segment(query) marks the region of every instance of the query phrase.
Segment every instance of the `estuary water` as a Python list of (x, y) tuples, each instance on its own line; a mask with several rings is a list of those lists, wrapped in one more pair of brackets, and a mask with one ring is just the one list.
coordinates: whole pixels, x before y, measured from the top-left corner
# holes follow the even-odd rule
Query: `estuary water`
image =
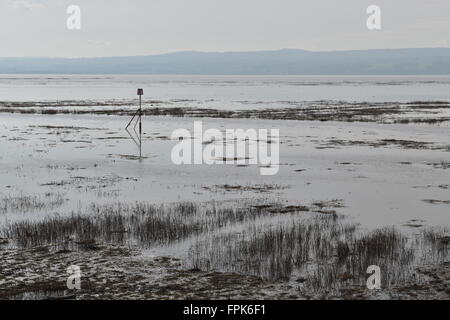
[(382, 102), (393, 102), (450, 100), (450, 76), (203, 76), (181, 75), (10, 75), (2, 74), (0, 78), (0, 101), (85, 100), (136, 99), (136, 88), (144, 88), (145, 98), (166, 101), (216, 101), (220, 108), (240, 108), (244, 102), (282, 102), (328, 100)]

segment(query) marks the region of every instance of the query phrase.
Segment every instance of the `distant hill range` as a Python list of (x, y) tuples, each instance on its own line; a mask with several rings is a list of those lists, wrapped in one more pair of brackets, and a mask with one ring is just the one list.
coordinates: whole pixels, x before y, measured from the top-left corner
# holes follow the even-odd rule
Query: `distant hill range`
[(233, 52), (202, 52), (188, 51), (157, 55), (120, 57), (78, 58), (0, 58), (0, 73), (7, 74), (192, 74), (215, 75), (414, 75), (423, 75), (427, 74), (440, 75), (450, 75), (450, 48), (423, 48), (421, 49), (392, 49), (318, 52), (293, 49), (285, 49), (273, 51)]

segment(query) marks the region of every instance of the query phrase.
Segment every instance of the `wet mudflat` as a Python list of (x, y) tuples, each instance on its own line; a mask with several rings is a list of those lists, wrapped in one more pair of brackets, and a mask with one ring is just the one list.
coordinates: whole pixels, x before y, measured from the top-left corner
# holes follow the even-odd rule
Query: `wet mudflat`
[[(280, 172), (274, 176), (261, 176), (257, 165), (196, 165), (176, 166), (170, 160), (170, 150), (178, 142), (170, 139), (172, 131), (178, 128), (191, 128), (199, 118), (150, 116), (145, 117), (142, 158), (131, 138), (123, 129), (127, 117), (84, 114), (27, 114), (1, 113), (0, 135), (2, 146), (0, 177), (0, 253), (2, 257), (0, 273), (0, 297), (9, 299), (73, 297), (65, 288), (66, 268), (73, 263), (79, 265), (85, 273), (83, 291), (76, 294), (78, 299), (113, 298), (284, 298), (448, 298), (449, 226), (449, 186), (450, 140), (448, 122), (390, 121), (378, 117), (376, 121), (299, 121), (289, 115), (284, 118), (278, 115), (269, 119), (203, 118), (204, 126), (214, 128), (280, 128)], [(373, 293), (365, 288), (366, 270), (369, 265), (378, 265), (382, 270), (382, 291)]]

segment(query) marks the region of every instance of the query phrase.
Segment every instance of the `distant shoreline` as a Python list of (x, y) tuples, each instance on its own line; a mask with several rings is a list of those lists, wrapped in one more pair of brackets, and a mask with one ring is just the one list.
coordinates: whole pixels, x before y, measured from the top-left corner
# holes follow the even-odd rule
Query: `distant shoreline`
[(450, 48), (422, 48), (420, 49), (382, 49), (351, 51), (329, 51), (317, 52), (294, 49), (286, 49), (270, 51), (236, 52), (202, 52), (188, 51), (157, 55), (139, 56), (84, 58), (0, 58), (0, 74), (125, 74), (136, 75), (140, 74), (203, 75), (355, 75), (450, 75)]

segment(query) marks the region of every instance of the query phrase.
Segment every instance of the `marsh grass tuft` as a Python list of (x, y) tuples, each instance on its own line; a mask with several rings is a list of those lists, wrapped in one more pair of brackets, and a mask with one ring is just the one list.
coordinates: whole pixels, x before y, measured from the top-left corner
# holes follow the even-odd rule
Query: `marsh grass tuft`
[[(351, 287), (365, 287), (367, 277), (366, 270), (371, 265), (378, 265), (382, 271), (382, 288), (421, 282), (422, 280), (415, 271), (419, 262), (423, 262), (427, 251), (426, 261), (440, 263), (449, 259), (448, 251), (441, 244), (443, 238), (430, 229), (425, 236), (419, 235), (414, 242), (392, 226), (369, 232), (362, 230), (357, 224), (350, 222), (343, 216), (314, 213), (310, 218), (299, 220), (295, 219), (274, 225), (265, 225), (253, 226), (242, 232), (220, 235), (195, 243), (189, 254), (189, 266), (204, 270), (216, 270), (256, 275), (267, 279), (288, 281), (300, 283), (299, 290), (307, 292), (334, 292)], [(430, 239), (435, 239), (435, 248), (431, 250)], [(417, 243), (423, 244), (420, 248)]]
[(6, 213), (10, 212), (15, 213), (19, 212), (26, 213), (30, 211), (36, 210), (53, 209), (62, 206), (66, 201), (63, 196), (59, 193), (48, 193), (43, 196), (26, 196), (22, 195), (18, 196), (3, 196), (0, 200), (0, 213)]
[(93, 204), (84, 212), (74, 212), (68, 216), (51, 216), (39, 221), (32, 221), (28, 220), (11, 223), (1, 229), (1, 234), (4, 238), (13, 239), (18, 247), (30, 247), (50, 244), (59, 247), (77, 247), (76, 244), (83, 243), (87, 241), (99, 241), (108, 243), (129, 244), (136, 244), (142, 246), (162, 245), (181, 240), (193, 235), (204, 233), (235, 223), (242, 222), (251, 219), (255, 219), (261, 215), (261, 210), (254, 208), (219, 207), (214, 204), (198, 205), (188, 202), (184, 202), (171, 205), (154, 205), (146, 203), (138, 202), (133, 204), (117, 203), (113, 205), (99, 205)]
[(93, 204), (84, 212), (74, 212), (68, 216), (50, 216), (43, 220), (35, 221), (28, 220), (12, 222), (0, 228), (0, 238), (8, 239), (8, 245), (23, 248), (52, 245), (55, 252), (78, 250), (96, 250), (99, 244), (107, 243), (145, 247), (164, 246), (182, 242), (188, 239), (188, 253), (184, 260), (184, 268), (191, 270), (234, 272), (279, 281), (287, 281), (295, 284), (301, 292), (334, 292), (351, 287), (365, 287), (367, 266), (376, 265), (382, 269), (382, 287), (387, 288), (398, 285), (415, 284), (423, 280), (415, 273), (415, 268), (424, 263), (442, 263), (449, 260), (448, 249), (450, 242), (447, 229), (427, 229), (413, 237), (408, 237), (392, 226), (371, 231), (365, 230), (345, 216), (335, 213), (321, 213), (324, 209), (344, 207), (340, 201), (327, 202), (314, 202), (309, 207), (301, 205), (287, 207), (280, 204), (261, 204), (242, 207), (213, 203), (197, 204), (189, 202), (161, 205), (139, 202), (131, 204), (120, 203), (105, 205)]

